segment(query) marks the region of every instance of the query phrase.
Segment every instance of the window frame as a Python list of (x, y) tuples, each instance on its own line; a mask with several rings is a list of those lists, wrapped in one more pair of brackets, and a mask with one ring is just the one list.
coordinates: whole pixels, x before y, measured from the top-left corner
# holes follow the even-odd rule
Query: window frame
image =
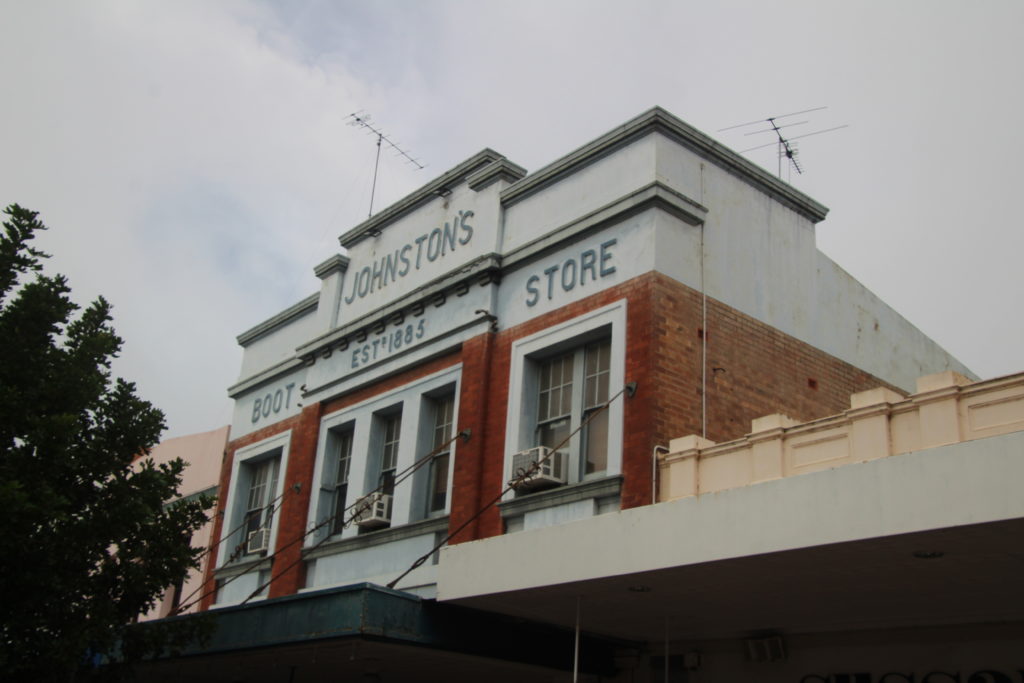
[[(281, 498), (285, 489), (285, 483), (290, 447), (291, 432), (290, 430), (236, 450), (234, 455), (228, 493), (223, 510), (225, 514), (220, 534), (221, 538), (217, 558), (217, 568), (225, 565), (239, 543), (244, 543), (243, 535), (247, 527), (243, 524), (247, 509), (252, 477), (254, 468), (271, 459), (277, 458), (277, 472), (276, 483), (269, 492), (268, 502)], [(280, 515), (274, 513), (270, 520), (270, 532), (267, 555), (272, 554), (276, 544)], [(255, 555), (243, 553), (237, 559), (244, 562)], [(232, 539), (232, 530), (236, 538)]]
[[(583, 349), (590, 343), (607, 339), (610, 343), (608, 378), (608, 396), (614, 396), (625, 384), (625, 349), (627, 301), (621, 300), (514, 341), (511, 350), (509, 393), (506, 418), (505, 481), (512, 479), (512, 455), (537, 445), (536, 431), (539, 423), (540, 364), (549, 359)], [(586, 475), (582, 462), (582, 434), (575, 434), (570, 443), (569, 484), (621, 474), (624, 401), (616, 400), (608, 408), (606, 467), (601, 471)], [(573, 399), (575, 412), (577, 401), (582, 415), (585, 386), (585, 381)], [(514, 492), (508, 492), (503, 499), (514, 499)], [(570, 421), (570, 431), (580, 424)], [(586, 370), (584, 366), (581, 376), (585, 378)]]
[(332, 516), (332, 521), (330, 525), (332, 535), (342, 532), (339, 524), (344, 524), (344, 511), (350, 503), (348, 492), (351, 482), (351, 466), (353, 454), (354, 432), (354, 426), (350, 424), (345, 427), (333, 430), (334, 446), (331, 450), (331, 456), (334, 462), (334, 474), (333, 478), (334, 499), (331, 506)]
[[(425, 449), (423, 456), (448, 443), (447, 448), (433, 455), (426, 467), (427, 472), (424, 487), (424, 515), (426, 519), (446, 515), (449, 509), (452, 474), (452, 456), (455, 444), (452, 440), (456, 433), (457, 425), (457, 397), (453, 387), (448, 391), (430, 396), (424, 396), (430, 415), (427, 427), (427, 438), (422, 439)], [(443, 498), (440, 506), (436, 505), (436, 497), (438, 493), (438, 474), (443, 477)], [(443, 470), (439, 469), (443, 463)]]
[[(564, 429), (566, 434), (576, 431), (611, 396), (610, 387), (611, 363), (610, 354), (611, 340), (609, 335), (587, 340), (570, 349), (561, 349), (553, 354), (529, 358), (538, 377), (534, 446), (545, 446), (552, 448), (566, 438), (560, 434), (545, 439), (544, 428)], [(568, 454), (570, 471), (575, 473), (580, 481), (606, 475), (608, 446), (606, 437), (601, 459), (605, 462), (603, 467), (589, 471), (589, 446), (592, 440), (592, 429), (601, 424), (601, 419), (607, 432), (608, 416), (607, 411), (602, 418), (598, 418), (573, 435), (563, 450)], [(597, 372), (591, 372), (590, 361), (596, 350)], [(552, 406), (552, 399), (557, 399), (558, 407)], [(600, 391), (603, 377), (604, 391)], [(606, 366), (601, 365), (602, 359), (606, 361)], [(555, 372), (559, 375), (556, 381)]]
[[(317, 451), (308, 514), (310, 528), (320, 524), (331, 512), (334, 500), (333, 485), (337, 472), (332, 461), (336, 453), (334, 446), (339, 430), (351, 429), (353, 436), (347, 498), (348, 506), (377, 487), (380, 467), (374, 461), (380, 456), (382, 418), (401, 410), (402, 420), (396, 470), (402, 472), (418, 458), (428, 453), (426, 432), (431, 418), (426, 406), (441, 396), (454, 395), (453, 417), (457, 424), (462, 364), (458, 363), (442, 370), (324, 416), (320, 420)], [(427, 466), (397, 486), (392, 501), (392, 529), (443, 514), (426, 515)], [(333, 524), (307, 536), (303, 546), (310, 547), (325, 540), (325, 536), (340, 540), (359, 536), (359, 530), (353, 525), (338, 532)], [(449, 463), (457, 462), (457, 444), (452, 444)], [(449, 466), (447, 487), (451, 492), (453, 467)], [(444, 514), (450, 509), (450, 493)]]

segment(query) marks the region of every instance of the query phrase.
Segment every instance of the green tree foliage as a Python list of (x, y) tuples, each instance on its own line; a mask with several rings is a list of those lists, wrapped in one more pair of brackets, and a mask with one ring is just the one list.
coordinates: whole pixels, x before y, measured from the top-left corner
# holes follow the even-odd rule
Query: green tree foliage
[[(198, 564), (198, 552), (190, 547), (190, 535), (204, 523), (211, 499), (168, 502), (176, 498), (184, 462), (155, 466), (148, 458), (136, 459), (155, 445), (165, 426), (162, 412), (135, 395), (133, 383), (111, 379), (110, 364), (123, 343), (110, 326), (110, 306), (102, 297), (77, 314), (65, 277), (43, 275), (41, 265), (47, 255), (28, 245), (36, 232), (45, 229), (35, 213), (12, 204), (7, 210), (0, 242), (0, 679), (44, 681), (81, 680), (118, 671), (117, 665), (182, 643), (194, 636), (177, 622), (144, 628), (131, 625), (136, 616), (152, 607), (163, 592)], [(195, 630), (195, 620), (186, 620), (186, 629)]]

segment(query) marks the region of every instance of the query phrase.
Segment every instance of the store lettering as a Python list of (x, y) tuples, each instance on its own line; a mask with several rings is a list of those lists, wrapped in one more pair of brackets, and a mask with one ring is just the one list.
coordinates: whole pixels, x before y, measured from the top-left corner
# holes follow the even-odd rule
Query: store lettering
[(963, 674), (959, 671), (950, 672), (933, 670), (923, 673), (891, 671), (877, 676), (867, 672), (847, 673), (835, 673), (826, 675), (816, 674), (807, 674), (800, 679), (799, 683), (1024, 683), (1024, 668), (1014, 672), (986, 669)]
[(254, 399), (252, 416), (251, 420), (253, 424), (262, 418), (266, 418), (273, 414), (279, 413), (290, 408), (291, 397), (295, 384), (291, 382), (285, 386), (267, 394), (263, 397)]
[(598, 249), (588, 249), (580, 253), (578, 257), (570, 257), (563, 262), (552, 265), (542, 271), (543, 275), (534, 274), (529, 277), (526, 283), (527, 298), (525, 303), (531, 307), (537, 304), (543, 295), (548, 301), (553, 298), (558, 287), (564, 292), (572, 291), (577, 286), (583, 287), (588, 281), (594, 281), (616, 273), (616, 267), (610, 263), (613, 255), (611, 249), (617, 243), (617, 239), (613, 238), (600, 244)]
[(445, 222), (443, 228), (437, 227), (428, 233), (423, 234), (369, 265), (354, 273), (350, 291), (344, 300), (345, 304), (351, 304), (355, 301), (385, 288), (389, 284), (424, 266), (437, 260), (456, 250), (457, 245), (467, 245), (473, 237), (473, 227), (466, 221), (474, 215), (473, 211), (459, 211), (453, 222)]
[(425, 320), (421, 319), (415, 324), (398, 325), (395, 329), (386, 331), (370, 341), (355, 348), (351, 355), (351, 369), (356, 369), (374, 362), (413, 344), (417, 340), (422, 339), (426, 331)]

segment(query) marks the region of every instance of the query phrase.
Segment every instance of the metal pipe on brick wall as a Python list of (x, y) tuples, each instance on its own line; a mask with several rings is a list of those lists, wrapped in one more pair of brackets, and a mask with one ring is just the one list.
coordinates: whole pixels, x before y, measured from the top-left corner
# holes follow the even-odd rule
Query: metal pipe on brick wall
[(658, 489), (657, 470), (658, 464), (657, 459), (658, 451), (660, 450), (666, 453), (669, 453), (669, 448), (661, 445), (656, 445), (652, 452), (652, 504), (657, 502)]

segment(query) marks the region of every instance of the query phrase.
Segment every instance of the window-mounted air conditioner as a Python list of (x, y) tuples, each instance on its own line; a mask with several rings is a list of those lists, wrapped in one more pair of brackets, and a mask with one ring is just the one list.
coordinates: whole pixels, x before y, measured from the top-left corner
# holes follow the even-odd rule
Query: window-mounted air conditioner
[(268, 549), (269, 539), (270, 533), (268, 528), (263, 527), (249, 533), (246, 542), (246, 553), (251, 554), (263, 552)]
[[(548, 447), (539, 446), (514, 454), (512, 461), (512, 476), (514, 481), (522, 477), (521, 481), (514, 487), (519, 491), (530, 491), (553, 486), (561, 485), (567, 483), (567, 453), (563, 451), (552, 452)], [(539, 463), (533, 472), (524, 477), (524, 473), (530, 472), (535, 463)]]
[(356, 513), (353, 520), (361, 528), (370, 529), (388, 526), (391, 520), (392, 496), (379, 492), (374, 492), (360, 499), (355, 506)]

